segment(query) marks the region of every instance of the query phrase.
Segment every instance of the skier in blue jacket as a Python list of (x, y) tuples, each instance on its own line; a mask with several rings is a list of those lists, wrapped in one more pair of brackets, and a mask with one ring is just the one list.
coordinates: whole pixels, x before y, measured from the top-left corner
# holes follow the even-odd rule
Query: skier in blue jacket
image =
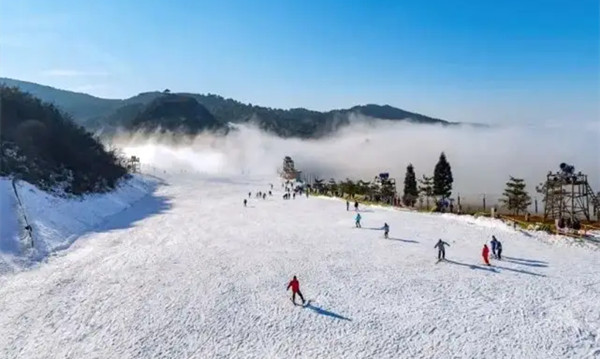
[(502, 252), (502, 243), (500, 241), (496, 240), (496, 247), (497, 259), (502, 260), (502, 256), (501, 258)]
[(498, 258), (497, 251), (499, 241), (498, 241), (494, 235), (492, 235), (492, 239), (490, 243), (492, 248), (492, 253), (494, 258)]
[(386, 223), (384, 223), (384, 228), (383, 226), (384, 234), (384, 238), (387, 239), (388, 239), (389, 231), (389, 225)]
[(358, 212), (355, 218), (355, 224), (357, 228), (361, 228), (361, 222), (360, 224), (361, 218), (360, 212), (359, 214)]

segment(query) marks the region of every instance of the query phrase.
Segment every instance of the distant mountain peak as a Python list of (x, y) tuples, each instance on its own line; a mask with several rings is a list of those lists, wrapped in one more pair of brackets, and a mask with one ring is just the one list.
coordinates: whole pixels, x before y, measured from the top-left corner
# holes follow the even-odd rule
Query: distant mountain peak
[(424, 124), (452, 125), (453, 123), (397, 108), (389, 105), (368, 104), (355, 106), (350, 108), (322, 112), (299, 108), (285, 110), (246, 104), (214, 94), (173, 93), (169, 91), (156, 91), (144, 92), (124, 100), (110, 100), (36, 84), (17, 80), (0, 78), (0, 83), (16, 87), (58, 107), (72, 116), (75, 121), (91, 130), (123, 128), (127, 129), (156, 127), (172, 129), (181, 125), (191, 131), (227, 127), (226, 123), (240, 123), (253, 122), (262, 129), (284, 137), (314, 138), (324, 136), (334, 132), (341, 127), (349, 125), (351, 114), (359, 114), (370, 118), (394, 121), (407, 121)]
[(203, 106), (193, 97), (184, 95), (168, 93), (164, 93), (150, 102), (137, 116), (131, 123), (131, 129), (137, 130), (141, 129), (153, 131), (159, 129), (163, 131), (180, 132), (188, 134), (195, 134), (204, 130), (216, 130), (226, 128), (225, 124), (220, 122)]

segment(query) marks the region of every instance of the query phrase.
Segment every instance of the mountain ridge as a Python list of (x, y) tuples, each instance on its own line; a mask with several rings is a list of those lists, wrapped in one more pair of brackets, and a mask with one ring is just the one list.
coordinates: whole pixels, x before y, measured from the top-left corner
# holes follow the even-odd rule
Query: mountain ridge
[[(279, 109), (243, 103), (237, 100), (213, 94), (181, 93), (172, 93), (168, 90), (144, 92), (126, 99), (105, 99), (87, 94), (65, 90), (30, 82), (7, 78), (0, 78), (0, 84), (18, 88), (56, 106), (71, 116), (75, 122), (91, 131), (99, 131), (110, 134), (118, 129), (134, 130), (134, 123), (143, 112), (148, 116), (154, 116), (145, 109), (153, 102), (166, 96), (178, 96), (181, 104), (181, 109), (171, 104), (168, 118), (144, 118), (141, 122), (151, 123), (158, 127), (169, 128), (180, 119), (189, 115), (189, 106), (193, 106), (204, 120), (200, 121), (182, 121), (184, 132), (191, 133), (222, 128), (228, 123), (254, 123), (262, 129), (283, 137), (317, 138), (333, 133), (340, 128), (349, 125), (351, 115), (356, 114), (383, 120), (400, 121), (407, 121), (424, 124), (451, 125), (459, 124), (397, 108), (390, 105), (380, 105), (374, 104), (358, 105), (345, 109), (334, 109), (327, 111), (318, 111), (302, 108)], [(214, 117), (215, 122), (196, 105), (190, 104), (189, 100), (183, 101), (184, 97), (193, 99)]]

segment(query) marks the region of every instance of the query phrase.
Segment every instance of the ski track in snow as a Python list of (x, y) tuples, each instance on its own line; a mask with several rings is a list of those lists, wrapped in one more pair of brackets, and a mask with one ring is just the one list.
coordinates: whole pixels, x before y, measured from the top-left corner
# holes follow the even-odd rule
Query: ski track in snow
[[(282, 201), (280, 184), (276, 182), (273, 197), (249, 200), (248, 209), (241, 204), (248, 191), (269, 190), (267, 182), (203, 179), (190, 176), (174, 179), (156, 192), (172, 201), (169, 210), (142, 218), (144, 200), (111, 220), (135, 223), (125, 226), (107, 222), (105, 231), (90, 232), (37, 268), (0, 276), (0, 358), (302, 358), (329, 357), (368, 358), (591, 358), (600, 356), (600, 264), (597, 251), (577, 246), (558, 246), (511, 229), (471, 223), (457, 217), (424, 214), (373, 207), (362, 213), (363, 229), (354, 229), (354, 211), (346, 211), (344, 202), (299, 196), (294, 200)], [(505, 261), (493, 261), (494, 268), (482, 266), (481, 247), (494, 233), (503, 244)], [(313, 303), (305, 308), (293, 306), (285, 286), (294, 274), (298, 276), (303, 294)], [(447, 261), (435, 264), (437, 252), (433, 247), (439, 237), (448, 242)], [(386, 221), (390, 226), (390, 240), (385, 240), (380, 229)]]

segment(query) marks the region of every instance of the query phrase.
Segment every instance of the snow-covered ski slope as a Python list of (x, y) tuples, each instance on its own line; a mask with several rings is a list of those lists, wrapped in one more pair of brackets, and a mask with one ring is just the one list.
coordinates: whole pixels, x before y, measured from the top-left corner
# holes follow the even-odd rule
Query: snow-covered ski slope
[[(0, 176), (0, 216), (2, 220), (0, 227), (0, 273), (19, 271), (32, 265), (36, 265), (47, 256), (58, 250), (67, 248), (84, 233), (96, 230), (101, 225), (100, 231), (112, 228), (103, 223), (146, 196), (158, 185), (158, 179), (147, 176), (134, 175), (130, 178), (122, 180), (112, 192), (88, 195), (81, 197), (65, 197), (43, 191), (25, 181), (16, 181), (15, 187), (20, 199), (19, 205), (10, 179)], [(143, 209), (136, 211), (137, 218), (142, 218), (150, 211), (161, 210), (155, 206), (147, 206)], [(32, 236), (30, 240), (24, 229), (27, 223), (32, 227)], [(28, 222), (24, 223), (26, 217)]]
[[(363, 229), (354, 229), (354, 213), (338, 200), (299, 197), (284, 202), (277, 182), (274, 195), (266, 200), (252, 198), (247, 209), (241, 204), (249, 191), (268, 190), (268, 183), (241, 179), (206, 179), (193, 177), (170, 179), (151, 196), (112, 219), (105, 231), (89, 233), (47, 262), (31, 270), (0, 276), (0, 358), (435, 358), (590, 358), (600, 356), (600, 253), (593, 248), (560, 244), (548, 237), (539, 238), (490, 222), (479, 223), (451, 216), (430, 215), (377, 208), (363, 208)], [(505, 260), (490, 268), (481, 265), (481, 246), (494, 234), (503, 243)], [(308, 307), (293, 306), (285, 286), (294, 274), (299, 278), (303, 295), (312, 302)], [(448, 262), (436, 263), (435, 241), (440, 237), (450, 243), (447, 253)], [(170, 207), (158, 213), (147, 209), (157, 202), (168, 202)], [(385, 221), (392, 227), (387, 241), (379, 229)]]

